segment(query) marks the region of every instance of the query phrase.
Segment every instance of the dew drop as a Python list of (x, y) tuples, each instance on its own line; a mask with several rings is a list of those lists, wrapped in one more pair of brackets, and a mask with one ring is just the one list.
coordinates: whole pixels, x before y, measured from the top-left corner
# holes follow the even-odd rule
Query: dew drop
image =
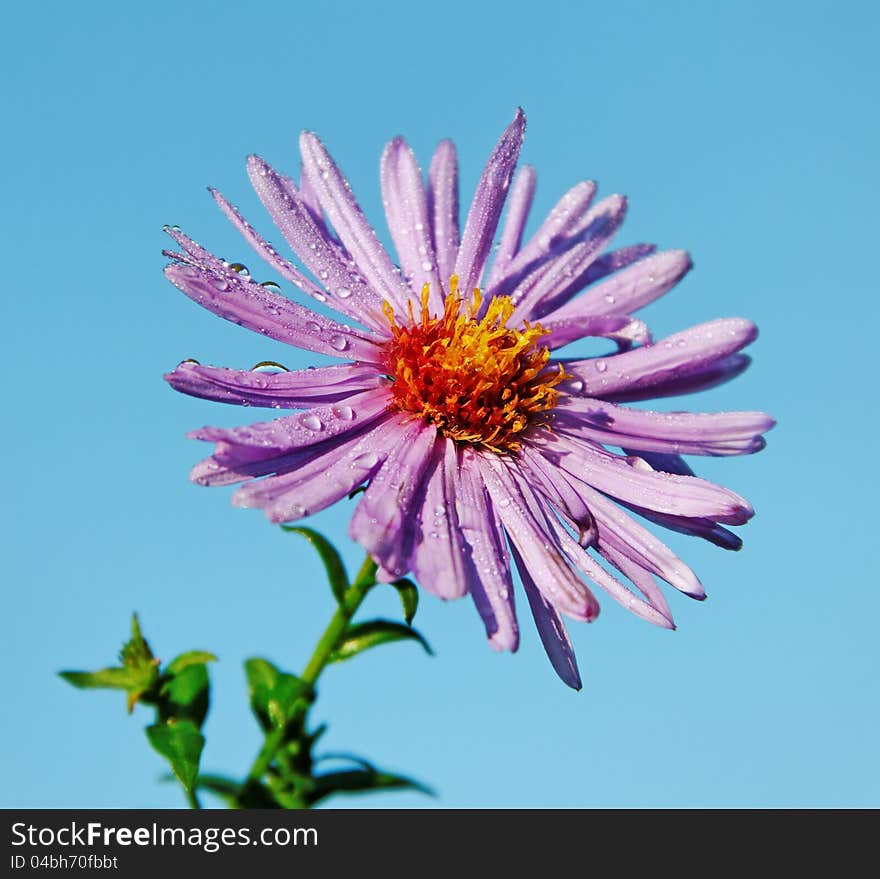
[(256, 372), (264, 374), (276, 374), (290, 371), (289, 369), (283, 365), (274, 361), (266, 360), (256, 364), (251, 368), (251, 372)]
[(299, 419), (299, 423), (307, 429), (316, 432), (322, 430), (323, 425), (320, 419), (312, 413), (302, 415)]
[(348, 341), (342, 334), (335, 334), (330, 338), (329, 343), (332, 348), (337, 351), (345, 351), (348, 347)]
[(569, 382), (569, 388), (575, 392), (579, 392), (583, 390), (584, 386), (583, 381), (577, 379)]
[(219, 291), (227, 291), (231, 285), (229, 283), (226, 279), (220, 278), (213, 281), (213, 286)]
[(317, 292), (313, 294), (313, 298), (319, 302), (323, 303), (326, 302), (326, 296), (318, 292)]
[(234, 262), (229, 264), (229, 268), (241, 276), (245, 278), (249, 278), (250, 274), (249, 270), (245, 264), (238, 262)]
[(353, 409), (347, 405), (339, 405), (333, 407), (331, 411), (334, 416), (341, 419), (349, 421), (353, 420), (355, 414)]
[(191, 358), (187, 358), (180, 362), (179, 366), (188, 365), (201, 365), (199, 361), (195, 359)]
[(337, 292), (337, 294), (340, 299), (347, 299), (352, 295), (352, 291), (346, 287), (341, 287)]
[(361, 466), (367, 468), (373, 467), (378, 463), (379, 457), (377, 453), (373, 451), (368, 451), (359, 455), (353, 459), (353, 463)]
[(612, 294), (608, 293), (610, 294), (605, 294), (604, 298), (607, 303), (610, 304), (614, 304), (615, 300), (615, 298)]
[(320, 331), (320, 327), (319, 324), (313, 321), (308, 321), (305, 325), (306, 330), (311, 333), (316, 333)]
[(597, 371), (601, 373), (607, 371), (607, 363), (603, 360), (598, 360), (595, 364)]
[(281, 287), (277, 283), (270, 281), (265, 282), (261, 282), (261, 286), (273, 293), (281, 293)]

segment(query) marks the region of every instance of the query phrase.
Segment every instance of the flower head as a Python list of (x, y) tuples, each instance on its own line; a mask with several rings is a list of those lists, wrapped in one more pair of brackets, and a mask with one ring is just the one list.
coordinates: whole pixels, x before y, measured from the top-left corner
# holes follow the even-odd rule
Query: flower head
[[(210, 190), (220, 208), (270, 267), (305, 294), (336, 309), (342, 321), (330, 319), (284, 297), (274, 282), (257, 283), (236, 264), (225, 264), (175, 228), (167, 230), (179, 247), (165, 273), (183, 293), (220, 316), (282, 342), (346, 360), (343, 364), (293, 372), (236, 371), (184, 362), (165, 378), (179, 391), (216, 401), (301, 412), (235, 429), (203, 428), (190, 436), (216, 444), (212, 455), (195, 466), (191, 478), (204, 485), (240, 484), (232, 498), (237, 505), (262, 508), (272, 522), (292, 521), (321, 510), (366, 484), (350, 524), (350, 534), (374, 556), (386, 581), (412, 572), (424, 588), (446, 600), (471, 595), (495, 649), (516, 650), (519, 638), (511, 570), (513, 560), (547, 654), (563, 681), (577, 689), (581, 680), (561, 615), (590, 622), (600, 609), (587, 579), (639, 616), (670, 629), (673, 619), (657, 578), (698, 599), (705, 593), (693, 572), (638, 521), (645, 520), (736, 550), (742, 542), (724, 526), (744, 524), (754, 511), (738, 494), (695, 476), (681, 455), (736, 455), (758, 451), (773, 420), (759, 412), (700, 414), (646, 411), (621, 404), (694, 392), (732, 379), (750, 362), (740, 351), (757, 336), (754, 324), (736, 317), (708, 322), (655, 342), (633, 313), (670, 290), (692, 266), (687, 253), (639, 245), (604, 251), (623, 220), (627, 201), (616, 194), (595, 202), (595, 183), (583, 181), (565, 194), (529, 240), (521, 240), (535, 189), (535, 172), (527, 165), (514, 175), (526, 123), (519, 110), (490, 155), (460, 232), (456, 154), (451, 141), (438, 145), (425, 181), (412, 152), (400, 137), (389, 142), (381, 159), (381, 184), (388, 224), (400, 261), (396, 267), (356, 203), (348, 183), (320, 141), (308, 131), (301, 136), (302, 174), (298, 185), (253, 155), (247, 165), (254, 188), (303, 269), (297, 267), (261, 236), (218, 191)], [(599, 358), (559, 359), (557, 349), (587, 336), (609, 339), (615, 350)], [(488, 264), (505, 204), (497, 251)]]

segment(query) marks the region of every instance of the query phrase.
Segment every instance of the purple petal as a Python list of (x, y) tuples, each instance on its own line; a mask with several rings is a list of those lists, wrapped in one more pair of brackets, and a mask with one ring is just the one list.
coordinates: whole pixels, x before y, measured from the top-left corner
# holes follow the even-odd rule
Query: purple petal
[(233, 496), (233, 504), (248, 508), (262, 508), (270, 521), (274, 523), (293, 521), (318, 512), (345, 497), (373, 476), (382, 464), (387, 454), (386, 450), (400, 434), (400, 419), (392, 416), (355, 435), (321, 445), (313, 457), (288, 472), (247, 484), (237, 490)]
[(632, 504), (624, 504), (630, 509), (649, 521), (676, 532), (704, 539), (716, 546), (731, 551), (738, 551), (743, 547), (743, 541), (739, 536), (710, 519), (699, 517), (691, 517), (675, 516), (656, 512), (642, 508)]
[(456, 477), (456, 504), (461, 532), (468, 552), (466, 569), (468, 578), (468, 590), (485, 625), (490, 644), (494, 649), (516, 651), (519, 643), (519, 629), (515, 611), (513, 586), (503, 529), (496, 510), (488, 496), (473, 451), (467, 450), (461, 453), (461, 465)]
[(536, 184), (536, 172), (531, 166), (522, 166), (516, 174), (513, 183), (498, 247), (486, 283), (487, 289), (491, 291), (508, 270), (511, 262), (520, 248), (524, 229), (533, 200)]
[(594, 398), (577, 397), (565, 394), (560, 396), (554, 415), (554, 427), (566, 433), (607, 445), (629, 447), (637, 452), (642, 450), (673, 454), (727, 456), (753, 453), (763, 448), (765, 443), (761, 434), (772, 428), (775, 422), (766, 414), (759, 412), (738, 412), (704, 413), (675, 412), (665, 413), (626, 408)]
[(386, 381), (374, 367), (355, 364), (336, 365), (299, 371), (270, 374), (205, 366), (189, 362), (184, 362), (163, 377), (174, 389), (192, 396), (215, 401), (246, 406), (258, 406), (287, 409), (296, 409), (341, 401), (359, 391), (382, 386)]
[(370, 483), (355, 511), (349, 526), (350, 536), (359, 543), (385, 568), (396, 577), (402, 576), (409, 570), (416, 533), (416, 516), (424, 496), (424, 477), (437, 436), (436, 428), (419, 421), (410, 423), (401, 429), (395, 443), (387, 451), (387, 458)]
[[(568, 298), (568, 291), (581, 288), (580, 278), (601, 253), (616, 233), (625, 218), (627, 202), (623, 196), (612, 195), (599, 202), (585, 215), (585, 227), (577, 232), (577, 237), (565, 249), (546, 261), (514, 290), (511, 297), (517, 307), (511, 319), (515, 324), (518, 320), (532, 320), (551, 313), (557, 303)], [(630, 310), (622, 307), (613, 308), (614, 313), (622, 313)], [(609, 313), (610, 309), (606, 308), (602, 313)]]
[(313, 218), (325, 237), (330, 238), (331, 234), (325, 223), (316, 188), (306, 169), (302, 167), (300, 176), (299, 195), (302, 202), (308, 209)]
[[(563, 277), (552, 294), (545, 296), (546, 307), (542, 307), (541, 315), (549, 319), (575, 317), (586, 314), (631, 313), (643, 307), (668, 292), (693, 266), (688, 252), (678, 250), (669, 250), (646, 257), (613, 274), (600, 283), (594, 285), (579, 296), (566, 302), (576, 291), (584, 286), (585, 277), (575, 269), (572, 278), (577, 279), (567, 283)], [(554, 303), (561, 305), (553, 311)]]
[(459, 245), (459, 220), (458, 171), (455, 147), (451, 140), (443, 140), (438, 146), (432, 158), (429, 170), (429, 183), (427, 197), (428, 212), (430, 217), (434, 246), (440, 275), (444, 288), (454, 272)]
[(382, 363), (385, 355), (379, 342), (276, 294), (248, 278), (243, 278), (214, 257), (182, 265), (173, 263), (165, 268), (166, 277), (187, 296), (210, 311), (232, 322), (271, 338), (304, 349), (338, 358), (353, 359), (376, 363)]
[(547, 262), (548, 258), (576, 243), (578, 230), (582, 230), (596, 191), (596, 184), (592, 181), (583, 181), (572, 188), (558, 201), (535, 233), (510, 262), (504, 273), (489, 290), (493, 295), (509, 295), (523, 279)]
[[(307, 283), (302, 289), (321, 302), (329, 301), (335, 308), (374, 328), (387, 331), (387, 324), (381, 312), (382, 301), (351, 267), (349, 254), (328, 234), (323, 221), (317, 220), (303, 201), (293, 181), (277, 172), (260, 157), (253, 155), (248, 158), (247, 167), (251, 182), (257, 194), (289, 245), (313, 275), (321, 280), (322, 288)], [(227, 212), (227, 216), (235, 222), (235, 214)], [(245, 234), (244, 228), (236, 222), (240, 230)]]
[(468, 298), (474, 289), (479, 287), (524, 137), (525, 117), (521, 109), (517, 109), (513, 122), (507, 127), (491, 154), (479, 182), (470, 207), (455, 265), (454, 273), (459, 277), (459, 289)]
[(585, 549), (579, 545), (558, 521), (552, 521), (552, 525), (557, 539), (563, 552), (578, 569), (591, 581), (608, 593), (612, 598), (641, 619), (663, 628), (671, 628), (672, 624), (667, 616), (659, 612), (653, 605), (636, 595), (591, 557)]
[(738, 317), (714, 320), (672, 335), (653, 344), (609, 357), (564, 362), (565, 371), (574, 378), (562, 383), (559, 388), (574, 394), (605, 398), (624, 392), (629, 393), (678, 379), (732, 354), (756, 339), (757, 329), (752, 322)]
[(602, 494), (580, 480), (575, 483), (595, 519), (599, 533), (599, 546), (606, 544), (664, 580), (679, 591), (696, 598), (705, 598), (704, 589), (691, 569), (654, 535)]
[(439, 436), (426, 481), (426, 489), (419, 518), (421, 531), (413, 551), (412, 568), (415, 577), (425, 589), (443, 599), (458, 599), (467, 593), (468, 575), (465, 564), (463, 540), (458, 520), (456, 474), (458, 466), (455, 443)]
[(573, 342), (588, 337), (607, 338), (617, 342), (621, 347), (629, 347), (634, 344), (642, 344), (650, 340), (650, 333), (646, 323), (623, 314), (611, 314), (607, 315), (586, 315), (579, 318), (572, 318), (561, 320), (540, 320), (540, 326), (548, 333), (541, 338), (540, 345), (555, 350)]
[(564, 683), (576, 690), (581, 690), (582, 684), (574, 652), (564, 624), (552, 605), (543, 595), (535, 583), (515, 547), (511, 547), (513, 554), (542, 644), (554, 669)]
[(421, 172), (412, 151), (403, 138), (397, 137), (385, 147), (380, 164), (380, 180), (388, 226), (400, 259), (400, 264), (417, 300), (425, 283), (430, 285), (429, 303), (433, 313), (440, 314), (443, 309), (443, 297), (428, 216), (427, 203)]
[(620, 552), (608, 545), (598, 547), (598, 551), (607, 561), (632, 582), (635, 587), (643, 594), (651, 606), (655, 608), (668, 622), (668, 628), (674, 629), (675, 625), (671, 611), (664, 595), (650, 572)]
[(752, 517), (753, 510), (746, 500), (728, 489), (695, 477), (681, 476), (654, 471), (642, 458), (626, 458), (614, 455), (599, 447), (561, 433), (552, 435), (545, 433), (531, 439), (544, 455), (574, 476), (603, 492), (623, 501), (658, 512), (687, 516), (710, 518), (722, 522), (740, 524)]
[[(291, 282), (299, 289), (319, 302), (328, 302), (336, 310), (368, 326), (387, 332), (387, 322), (377, 320), (374, 313), (378, 304), (366, 287), (353, 285), (353, 295), (341, 297), (329, 295), (324, 289), (315, 284), (288, 261), (282, 257), (270, 243), (261, 237), (232, 204), (217, 190), (208, 188), (214, 199), (223, 212), (256, 252), (283, 277)], [(310, 258), (309, 262), (318, 267), (316, 271), (328, 274), (324, 267), (332, 266), (336, 278), (341, 261), (334, 255), (329, 262)]]
[(579, 290), (592, 284), (656, 252), (656, 245), (640, 243), (604, 253), (593, 262), (579, 280)]
[(744, 372), (751, 362), (749, 355), (738, 353), (703, 366), (699, 366), (692, 371), (679, 377), (660, 381), (656, 384), (616, 392), (606, 395), (610, 401), (623, 403), (634, 402), (695, 393), (712, 388), (732, 380)]
[(592, 620), (598, 613), (598, 604), (586, 585), (576, 576), (560, 552), (551, 520), (534, 495), (513, 479), (506, 466), (494, 455), (483, 455), (478, 458), (480, 471), (494, 506), (512, 543), (518, 550), (526, 566), (545, 597), (559, 610), (579, 620)]
[(300, 146), (304, 168), (315, 185), (319, 202), (343, 244), (354, 259), (361, 273), (381, 300), (385, 299), (396, 309), (404, 309), (410, 298), (410, 290), (397, 271), (354, 197), (348, 183), (320, 140), (312, 132), (303, 132), (300, 138)]
[(585, 547), (594, 543), (598, 536), (595, 520), (581, 493), (575, 488), (572, 479), (531, 447), (525, 444), (520, 451), (520, 463), (527, 471), (530, 478), (544, 495), (559, 509), (571, 525), (578, 530), (579, 535), (578, 542)]
[(317, 407), (295, 415), (241, 427), (229, 428), (207, 427), (190, 432), (189, 438), (238, 446), (264, 451), (266, 457), (311, 446), (357, 430), (374, 420), (389, 408), (389, 396), (385, 388), (361, 392), (348, 398), (345, 405), (334, 404)]
[[(737, 535), (710, 519), (698, 517), (684, 517), (658, 513), (630, 504), (625, 504), (628, 508), (650, 521), (677, 532), (704, 539), (726, 550), (737, 551), (742, 548), (743, 542)], [(694, 472), (684, 459), (677, 455), (641, 451), (638, 456), (655, 470), (685, 476), (695, 476)], [(633, 455), (631, 450), (624, 448), (624, 454)]]

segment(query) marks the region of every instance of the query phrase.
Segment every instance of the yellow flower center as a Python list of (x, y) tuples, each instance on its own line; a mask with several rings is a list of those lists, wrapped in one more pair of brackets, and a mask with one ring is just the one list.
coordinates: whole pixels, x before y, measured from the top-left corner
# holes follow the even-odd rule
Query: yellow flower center
[(523, 431), (531, 425), (549, 423), (545, 414), (557, 404), (558, 392), (553, 388), (566, 376), (562, 367), (546, 369), (550, 351), (536, 343), (546, 333), (539, 324), (524, 324), (522, 331), (505, 326), (515, 309), (510, 297), (494, 297), (481, 320), (477, 318), (481, 302), (480, 290), (475, 290), (472, 303), (465, 305), (457, 290), (457, 277), (452, 277), (443, 313), (433, 317), (428, 309), (429, 287), (426, 283), (421, 293), (421, 314), (417, 320), (409, 304), (409, 323), (400, 325), (389, 302), (382, 308), (391, 328), (392, 338), (387, 345), (387, 370), (393, 379), (392, 394), (396, 408), (428, 421), (453, 440), (503, 453), (519, 449)]

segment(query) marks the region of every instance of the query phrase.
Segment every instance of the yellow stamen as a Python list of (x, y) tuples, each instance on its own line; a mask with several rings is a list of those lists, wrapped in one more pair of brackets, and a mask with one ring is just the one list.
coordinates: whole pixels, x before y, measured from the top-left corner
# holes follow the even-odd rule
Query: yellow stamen
[(505, 326), (516, 308), (509, 297), (495, 297), (478, 321), (483, 294), (475, 288), (471, 302), (465, 305), (458, 293), (458, 278), (453, 275), (442, 315), (431, 315), (428, 306), (430, 287), (426, 283), (421, 292), (421, 312), (417, 320), (410, 302), (407, 324), (398, 324), (393, 308), (386, 301), (382, 306), (393, 336), (387, 346), (387, 369), (393, 379), (392, 394), (397, 408), (436, 425), (443, 434), (454, 440), (502, 453), (519, 450), (524, 429), (533, 425), (546, 425), (550, 418), (545, 414), (557, 404), (558, 394), (554, 387), (566, 376), (562, 367), (546, 369), (550, 350), (537, 344), (546, 331), (538, 324), (525, 323), (521, 331)]

